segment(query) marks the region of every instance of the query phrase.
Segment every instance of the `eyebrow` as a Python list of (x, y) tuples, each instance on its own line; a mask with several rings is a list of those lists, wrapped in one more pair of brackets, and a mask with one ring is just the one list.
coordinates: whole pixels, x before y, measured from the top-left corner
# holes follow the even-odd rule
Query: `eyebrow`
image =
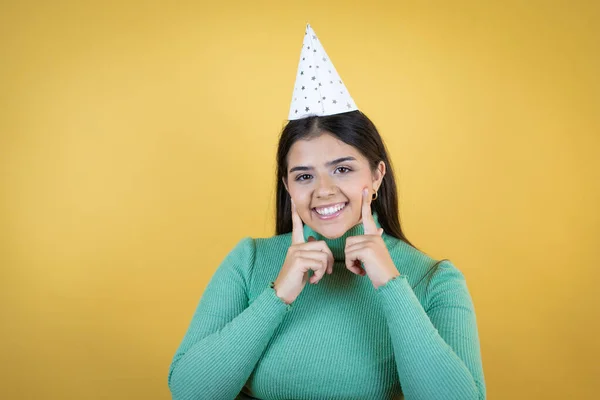
[[(325, 166), (329, 167), (343, 162), (350, 161), (356, 161), (355, 157), (350, 156), (346, 156), (348, 157), (344, 157), (333, 160), (325, 163)], [(291, 168), (289, 172), (290, 173), (297, 171), (309, 171), (315, 169), (311, 166), (296, 166), (292, 168)]]

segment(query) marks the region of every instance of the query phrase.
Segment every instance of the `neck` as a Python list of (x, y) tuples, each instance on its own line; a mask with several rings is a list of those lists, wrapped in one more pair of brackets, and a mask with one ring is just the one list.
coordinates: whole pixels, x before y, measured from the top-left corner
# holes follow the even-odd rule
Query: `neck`
[[(337, 261), (341, 261), (345, 260), (345, 251), (346, 239), (351, 236), (358, 236), (364, 234), (364, 227), (362, 221), (352, 227), (341, 236), (337, 238), (330, 239), (325, 237), (305, 224), (304, 227), (304, 233), (305, 241), (309, 236), (313, 236), (317, 241), (322, 240), (324, 241), (332, 252), (335, 260)], [(373, 215), (377, 228), (381, 228), (376, 211)]]

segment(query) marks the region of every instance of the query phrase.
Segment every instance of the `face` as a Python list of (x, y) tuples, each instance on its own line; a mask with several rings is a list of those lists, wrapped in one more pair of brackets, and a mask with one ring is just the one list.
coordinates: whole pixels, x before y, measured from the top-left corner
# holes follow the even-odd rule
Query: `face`
[(378, 189), (385, 173), (385, 163), (381, 162), (375, 171), (371, 170), (367, 159), (355, 148), (339, 140), (330, 134), (325, 133), (317, 137), (306, 140), (300, 140), (293, 144), (288, 154), (287, 183), (284, 178), (284, 184), (296, 206), (301, 219), (315, 231), (330, 239), (339, 237), (352, 227), (361, 222), (362, 190), (366, 187), (372, 195)]

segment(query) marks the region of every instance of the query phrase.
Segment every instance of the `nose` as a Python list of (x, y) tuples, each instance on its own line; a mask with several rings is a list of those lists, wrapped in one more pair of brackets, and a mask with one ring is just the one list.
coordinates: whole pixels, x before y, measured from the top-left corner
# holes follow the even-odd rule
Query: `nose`
[(326, 198), (335, 195), (337, 189), (333, 183), (333, 181), (327, 176), (319, 178), (317, 187), (315, 191), (317, 198)]

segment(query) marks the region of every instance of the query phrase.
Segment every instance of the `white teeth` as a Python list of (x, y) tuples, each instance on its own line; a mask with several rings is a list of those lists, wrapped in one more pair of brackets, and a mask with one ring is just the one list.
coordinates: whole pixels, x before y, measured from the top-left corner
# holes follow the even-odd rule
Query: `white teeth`
[(318, 214), (323, 215), (331, 215), (337, 212), (345, 207), (345, 204), (339, 204), (337, 205), (332, 207), (320, 208), (316, 208), (315, 210)]

